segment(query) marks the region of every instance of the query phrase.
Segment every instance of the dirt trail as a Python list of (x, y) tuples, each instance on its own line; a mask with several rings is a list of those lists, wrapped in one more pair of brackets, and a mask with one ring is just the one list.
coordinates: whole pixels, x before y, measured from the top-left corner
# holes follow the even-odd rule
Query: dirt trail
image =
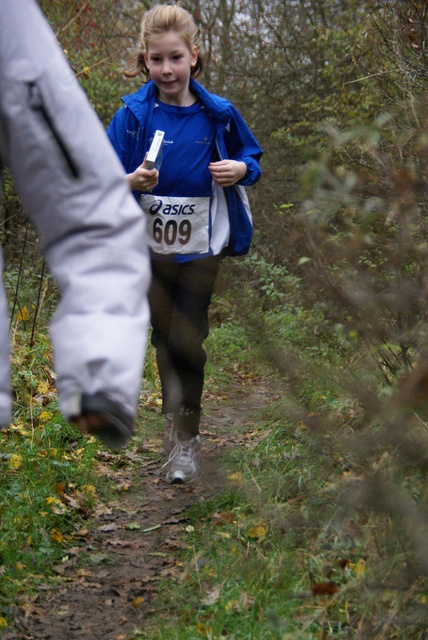
[(226, 448), (250, 444), (246, 432), (251, 430), (255, 411), (272, 400), (274, 393), (253, 381), (245, 385), (235, 385), (224, 399), (207, 399), (204, 404), (206, 412), (202, 420), (203, 468), (200, 478), (190, 486), (170, 486), (164, 479), (164, 473), (158, 473), (163, 462), (161, 436), (151, 446), (152, 458), (137, 469), (133, 461), (144, 456), (144, 444), (137, 450), (126, 451), (127, 463), (113, 472), (108, 463), (109, 454), (103, 452), (105, 472), (112, 475), (123, 488), (130, 486), (129, 490), (121, 492), (119, 500), (107, 505), (100, 505), (96, 510), (94, 519), (81, 532), (82, 544), (68, 551), (68, 559), (57, 569), (62, 579), (60, 586), (54, 590), (42, 587), (38, 595), (23, 607), (15, 607), (15, 631), (6, 633), (5, 640), (29, 640), (36, 639), (69, 640), (80, 639), (125, 640), (136, 629), (147, 630), (147, 621), (155, 614), (161, 615), (158, 599), (158, 583), (166, 577), (180, 578), (185, 570), (179, 561), (179, 552), (184, 546), (181, 540), (186, 527), (185, 511), (197, 501), (209, 499), (227, 485), (227, 471), (219, 466), (219, 460)]

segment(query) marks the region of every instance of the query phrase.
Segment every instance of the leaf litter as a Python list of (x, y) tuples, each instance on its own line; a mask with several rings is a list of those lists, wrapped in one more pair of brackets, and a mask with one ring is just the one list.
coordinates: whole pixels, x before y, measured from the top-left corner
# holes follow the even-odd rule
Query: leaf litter
[[(166, 578), (180, 580), (192, 571), (191, 565), (184, 570), (178, 553), (186, 547), (181, 539), (186, 534), (187, 520), (184, 512), (200, 500), (208, 500), (227, 486), (238, 486), (242, 483), (239, 474), (222, 475), (218, 465), (219, 453), (227, 447), (242, 446), (249, 447), (261, 434), (240, 434), (239, 429), (250, 424), (253, 411), (269, 400), (269, 393), (253, 384), (244, 392), (241, 386), (236, 394), (231, 393), (221, 402), (215, 397), (206, 401), (208, 409), (202, 420), (201, 431), (204, 442), (204, 457), (201, 477), (191, 486), (170, 486), (158, 472), (163, 463), (162, 444), (163, 435), (135, 447), (131, 444), (126, 452), (117, 454), (107, 451), (98, 451), (97, 473), (115, 484), (120, 498), (106, 504), (99, 499), (92, 487), (87, 487), (86, 495), (72, 494), (63, 486), (58, 493), (62, 508), (53, 500), (54, 508), (81, 509), (89, 498), (97, 498), (91, 512), (91, 518), (73, 537), (81, 546), (74, 548), (74, 554), (67, 550), (62, 564), (55, 569), (60, 581), (59, 587), (39, 590), (30, 605), (28, 595), (17, 605), (13, 631), (8, 631), (7, 640), (46, 640), (54, 638), (78, 638), (98, 640), (117, 640), (133, 637), (134, 630), (146, 625), (149, 614), (159, 614), (157, 598), (159, 583)], [(211, 606), (221, 596), (221, 585), (214, 585), (202, 599), (202, 605)], [(235, 518), (233, 511), (213, 516), (219, 525), (233, 524)], [(262, 539), (266, 534), (263, 522), (255, 532), (254, 538)], [(233, 602), (231, 606), (248, 609), (252, 603), (244, 598), (245, 602)], [(204, 558), (196, 558), (194, 567), (202, 566)]]

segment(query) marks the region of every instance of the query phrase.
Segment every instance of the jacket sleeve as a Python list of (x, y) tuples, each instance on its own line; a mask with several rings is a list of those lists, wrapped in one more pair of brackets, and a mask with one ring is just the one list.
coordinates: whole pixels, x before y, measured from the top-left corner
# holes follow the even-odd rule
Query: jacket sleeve
[(223, 135), (229, 159), (243, 161), (247, 166), (247, 172), (244, 178), (238, 183), (244, 186), (248, 186), (252, 185), (258, 181), (261, 175), (261, 171), (259, 161), (263, 152), (255, 137), (238, 111), (233, 105), (229, 103), (229, 109), (231, 116), (229, 125)]
[(129, 141), (126, 132), (130, 130), (129, 126), (127, 122), (132, 115), (130, 111), (126, 106), (122, 106), (115, 114), (107, 130), (107, 135), (113, 147), (125, 170), (128, 174), (130, 171), (130, 158), (132, 154), (129, 147)]
[[(150, 269), (145, 237), (144, 219), (131, 193), (122, 168), (98, 118), (90, 106), (59, 47), (52, 31), (33, 0), (4, 0), (0, 5), (0, 156), (9, 167), (18, 193), (26, 211), (40, 232), (42, 252), (62, 292), (62, 297), (51, 326), (51, 332), (60, 405), (66, 417), (77, 415), (82, 395), (102, 395), (120, 406), (130, 415), (134, 415), (140, 388), (149, 316), (147, 294), (150, 278)], [(0, 365), (0, 386), (6, 389), (4, 351)], [(1, 324), (5, 323), (4, 302), (0, 300)], [(0, 408), (0, 423), (6, 424)]]

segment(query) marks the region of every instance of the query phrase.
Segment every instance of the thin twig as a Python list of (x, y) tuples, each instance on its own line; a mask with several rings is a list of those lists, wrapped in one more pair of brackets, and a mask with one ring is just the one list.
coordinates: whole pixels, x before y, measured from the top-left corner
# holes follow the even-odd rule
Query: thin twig
[(11, 329), (12, 323), (17, 303), (19, 287), (22, 273), (23, 261), (27, 242), (28, 230), (29, 222), (27, 217), (25, 220), (25, 232), (24, 241), (21, 254), (20, 263), (18, 271), (18, 274), (14, 298), (12, 311), (10, 319), (9, 332)]
[(112, 59), (112, 54), (110, 54), (110, 55), (103, 59), (95, 63), (89, 67), (86, 67), (77, 73), (75, 75), (76, 79), (88, 73), (94, 69), (94, 68), (107, 62)]
[(383, 71), (373, 74), (368, 75), (364, 77), (344, 82), (343, 84), (346, 85), (359, 82), (382, 75), (393, 73), (398, 73), (398, 70), (387, 70)]
[(32, 329), (30, 343), (30, 348), (34, 347), (33, 346), (33, 341), (35, 330), (37, 317), (40, 305), (41, 292), (42, 288), (45, 269), (45, 261), (43, 260), (42, 266), (42, 270), (40, 276), (40, 281), (37, 300), (35, 311), (33, 319)]
[(65, 25), (58, 30), (56, 34), (57, 38), (61, 33), (65, 31), (79, 18), (81, 14), (85, 11), (89, 4), (89, 0), (87, 0), (87, 2), (83, 4), (81, 8), (77, 12)]

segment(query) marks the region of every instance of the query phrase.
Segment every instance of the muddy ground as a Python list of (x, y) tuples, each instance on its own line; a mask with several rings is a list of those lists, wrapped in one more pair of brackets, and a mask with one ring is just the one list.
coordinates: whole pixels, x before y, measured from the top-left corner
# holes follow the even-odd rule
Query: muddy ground
[(117, 469), (111, 463), (112, 453), (100, 452), (99, 472), (111, 477), (122, 490), (112, 503), (97, 505), (95, 515), (79, 533), (79, 544), (68, 551), (63, 563), (57, 569), (61, 584), (53, 590), (42, 584), (39, 592), (23, 605), (14, 606), (15, 630), (4, 633), (3, 640), (70, 640), (74, 639), (125, 640), (138, 628), (146, 632), (155, 626), (160, 615), (169, 618), (175, 613), (160, 604), (159, 583), (166, 578), (181, 579), (189, 569), (180, 562), (180, 552), (184, 546), (182, 538), (187, 526), (186, 511), (198, 501), (209, 499), (229, 485), (228, 474), (234, 473), (221, 464), (222, 455), (229, 447), (254, 446), (254, 441), (249, 439), (255, 413), (274, 399), (274, 391), (254, 382), (235, 384), (226, 397), (206, 399), (202, 423), (203, 463), (201, 477), (189, 486), (171, 486), (165, 480), (165, 473), (159, 470), (163, 462), (163, 434), (135, 449), (130, 446), (122, 456), (123, 464)]

